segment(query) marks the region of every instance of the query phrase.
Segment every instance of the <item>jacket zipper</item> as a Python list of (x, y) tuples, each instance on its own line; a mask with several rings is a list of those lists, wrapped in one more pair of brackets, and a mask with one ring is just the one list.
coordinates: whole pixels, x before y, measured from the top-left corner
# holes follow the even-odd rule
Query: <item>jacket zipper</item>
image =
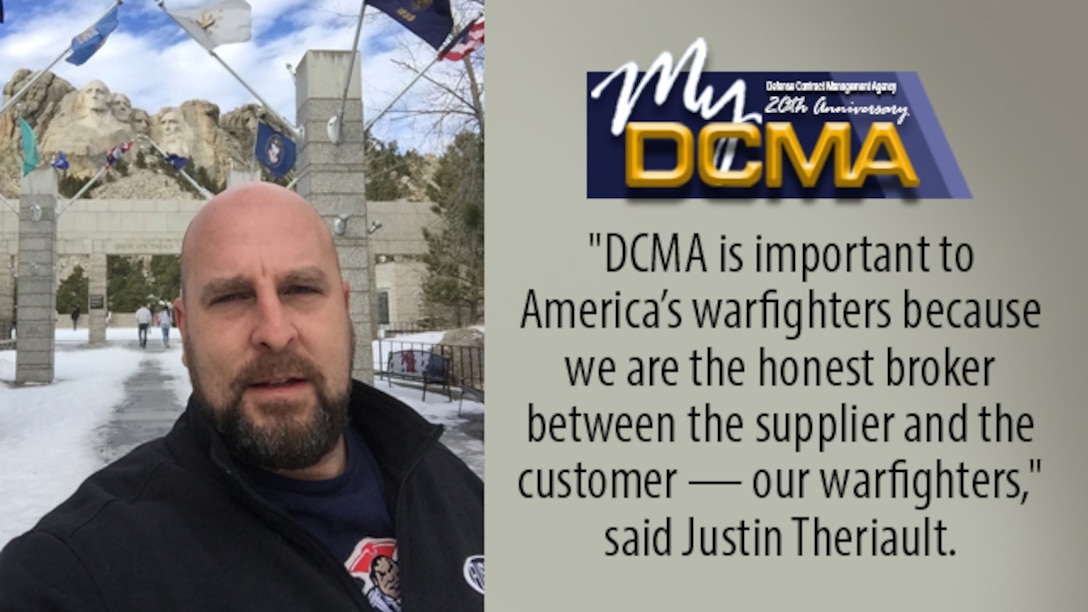
[(373, 609), (349, 573), (327, 548), (312, 535), (293, 521), (281, 510), (266, 500), (250, 487), (234, 468), (223, 463), (218, 456), (213, 458), (216, 463), (234, 483), (243, 494), (247, 501), (264, 521), (270, 525), (273, 531), (283, 539), (291, 541), (318, 563), (327, 566), (322, 573), (334, 577), (347, 591), (360, 610), (369, 611)]
[[(394, 514), (396, 518), (395, 531), (399, 530), (403, 523), (401, 514), (404, 507), (403, 499), (407, 481), (426, 455), (434, 448), (444, 431), (444, 426), (436, 424), (437, 428), (424, 445), (422, 445), (420, 451), (404, 474), (399, 480)], [(405, 605), (403, 593), (411, 593), (411, 583), (405, 583), (402, 579), (402, 589), (401, 612), (409, 612)], [(401, 564), (410, 556), (406, 549), (400, 549), (398, 536), (398, 547)]]

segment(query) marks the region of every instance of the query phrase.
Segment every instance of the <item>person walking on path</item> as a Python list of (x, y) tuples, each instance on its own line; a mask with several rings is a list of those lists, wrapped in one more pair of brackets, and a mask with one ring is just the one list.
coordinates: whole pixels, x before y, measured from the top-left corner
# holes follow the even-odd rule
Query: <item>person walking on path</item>
[(148, 306), (142, 305), (135, 313), (135, 317), (138, 327), (138, 333), (139, 343), (141, 348), (146, 348), (149, 328), (152, 321), (152, 313)]
[(73, 326), (73, 330), (77, 329), (78, 320), (80, 316), (81, 312), (80, 305), (76, 304), (71, 313), (72, 324)]
[(173, 321), (171, 314), (169, 309), (164, 307), (158, 316), (158, 322), (162, 332), (162, 340), (164, 348), (169, 348), (169, 341), (170, 331)]

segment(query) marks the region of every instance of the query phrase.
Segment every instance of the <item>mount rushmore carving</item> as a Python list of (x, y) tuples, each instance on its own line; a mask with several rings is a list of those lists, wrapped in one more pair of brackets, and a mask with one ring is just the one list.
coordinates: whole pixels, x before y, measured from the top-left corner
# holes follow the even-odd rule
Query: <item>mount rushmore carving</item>
[[(164, 107), (154, 114), (134, 106), (124, 93), (111, 91), (107, 84), (93, 79), (79, 90), (65, 80), (52, 74), (45, 74), (12, 109), (0, 116), (0, 191), (9, 196), (17, 194), (21, 151), (18, 117), (22, 115), (36, 132), (41, 160), (47, 162), (62, 150), (70, 163), (69, 173), (89, 177), (104, 165), (106, 154), (112, 147), (135, 139), (139, 135), (148, 135), (165, 151), (189, 158), (194, 166), (204, 166), (214, 180), (223, 180), (232, 163), (237, 167), (247, 167), (251, 163), (254, 137), (260, 107), (255, 104), (246, 105), (221, 116), (218, 106), (205, 100), (189, 100), (176, 107)], [(30, 70), (21, 69), (3, 86), (4, 101), (22, 88), (34, 75)], [(136, 148), (151, 149), (138, 143)], [(135, 155), (131, 154), (126, 158), (131, 162)]]

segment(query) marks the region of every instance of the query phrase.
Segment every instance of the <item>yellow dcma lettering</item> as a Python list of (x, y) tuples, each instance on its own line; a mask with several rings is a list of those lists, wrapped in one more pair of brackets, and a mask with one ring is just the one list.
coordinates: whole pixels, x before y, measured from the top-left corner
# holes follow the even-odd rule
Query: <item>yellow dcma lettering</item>
[[(687, 183), (693, 175), (692, 157), (693, 141), (691, 131), (681, 123), (671, 122), (631, 122), (626, 125), (626, 184), (630, 187), (675, 187)], [(644, 142), (648, 139), (660, 140), (669, 139), (677, 143), (677, 166), (672, 170), (646, 170), (644, 166)]]
[[(836, 186), (847, 187), (860, 187), (870, 174), (897, 175), (903, 187), (918, 187), (920, 181), (912, 165), (894, 124), (889, 122), (873, 122), (859, 153), (851, 174), (840, 184), (838, 173), (836, 173)], [(876, 156), (882, 145), (888, 152), (889, 159), (885, 161), (875, 160)]]
[(761, 174), (761, 163), (752, 161), (748, 162), (743, 170), (720, 170), (713, 162), (715, 142), (721, 139), (738, 138), (748, 147), (760, 146), (761, 136), (757, 126), (751, 123), (710, 123), (700, 130), (699, 141), (699, 173), (704, 183), (716, 187), (750, 187), (759, 181)]
[(835, 151), (834, 169), (836, 180), (836, 186), (841, 187), (839, 177), (850, 173), (850, 124), (843, 122), (826, 122), (813, 150), (812, 157), (807, 159), (790, 122), (771, 122), (766, 125), (767, 135), (767, 147), (765, 153), (767, 167), (767, 187), (781, 187), (783, 179), (782, 162), (782, 153), (785, 152), (804, 187), (814, 187), (833, 147)]
[[(628, 187), (676, 187), (687, 183), (694, 174), (693, 163), (697, 163), (701, 180), (709, 186), (741, 188), (753, 186), (760, 180), (765, 163), (767, 167), (766, 185), (773, 188), (782, 187), (784, 158), (788, 158), (804, 187), (814, 187), (823, 171), (828, 159), (832, 157), (835, 186), (842, 188), (860, 187), (870, 175), (896, 175), (904, 187), (917, 187), (920, 182), (894, 124), (889, 122), (872, 122), (855, 162), (851, 167), (850, 124), (845, 122), (826, 122), (810, 156), (805, 153), (790, 122), (769, 122), (766, 127), (765, 162), (749, 161), (742, 170), (721, 170), (714, 165), (714, 145), (722, 139), (738, 139), (747, 147), (758, 147), (762, 140), (758, 127), (751, 123), (708, 123), (700, 132), (698, 141), (699, 155), (694, 154), (692, 132), (680, 122), (631, 122), (626, 127), (626, 179)], [(677, 166), (670, 170), (646, 170), (644, 166), (645, 140), (673, 140), (677, 146)], [(887, 152), (888, 160), (875, 159), (882, 148)]]

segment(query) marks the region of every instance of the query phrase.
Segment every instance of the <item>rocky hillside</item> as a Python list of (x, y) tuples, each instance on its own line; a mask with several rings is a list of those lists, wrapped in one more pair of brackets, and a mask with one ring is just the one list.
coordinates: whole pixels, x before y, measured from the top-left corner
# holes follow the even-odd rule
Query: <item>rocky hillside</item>
[(176, 179), (156, 170), (131, 168), (126, 176), (114, 176), (97, 184), (93, 189), (90, 197), (97, 199), (133, 199), (166, 200), (193, 199), (198, 198), (195, 194), (180, 187)]

